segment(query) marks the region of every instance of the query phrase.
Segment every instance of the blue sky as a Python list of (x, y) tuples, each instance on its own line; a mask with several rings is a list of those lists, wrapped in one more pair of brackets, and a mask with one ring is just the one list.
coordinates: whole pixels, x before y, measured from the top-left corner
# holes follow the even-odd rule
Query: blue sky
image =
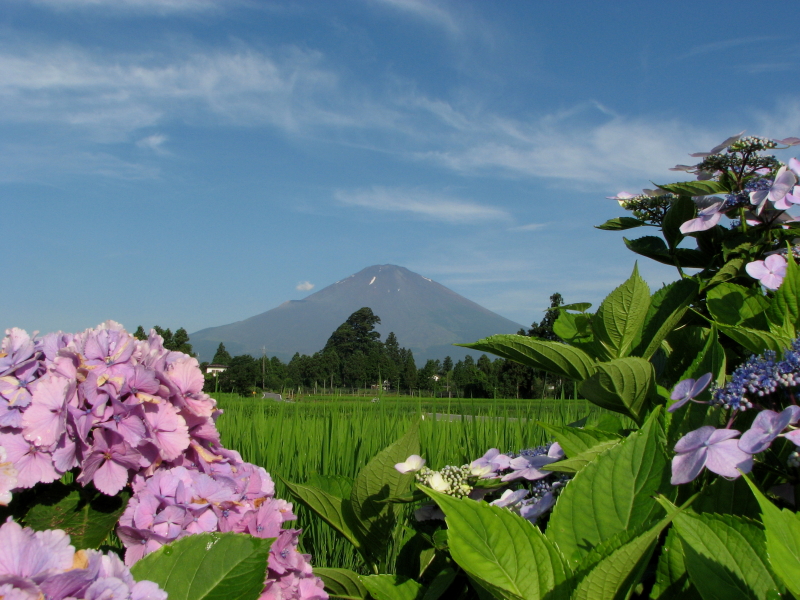
[[(2, 327), (77, 331), (111, 318), (133, 330), (138, 324), (195, 330), (240, 320), (309, 294), (372, 264), (402, 264), (521, 324), (539, 320), (552, 292), (560, 292), (568, 302), (598, 301), (629, 275), (635, 260), (618, 235), (591, 227), (622, 213), (610, 195), (679, 179), (668, 168), (742, 130), (771, 137), (800, 136), (798, 8), (795, 2), (773, 2), (757, 7), (751, 2), (580, 2), (353, 0), (287, 2), (220, 0), (5, 0), (0, 8), (0, 201), (2, 205), (2, 268), (10, 276), (0, 298)], [(675, 278), (673, 270), (643, 259), (639, 266), (652, 287)]]

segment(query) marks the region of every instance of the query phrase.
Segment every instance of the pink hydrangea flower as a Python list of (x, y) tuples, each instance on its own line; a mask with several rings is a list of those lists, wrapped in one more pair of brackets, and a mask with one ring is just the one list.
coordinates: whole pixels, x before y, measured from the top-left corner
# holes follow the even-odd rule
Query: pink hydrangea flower
[(764, 287), (771, 290), (775, 290), (780, 287), (786, 274), (787, 266), (787, 260), (780, 255), (775, 254), (768, 256), (765, 260), (754, 261), (747, 264), (745, 268), (746, 272), (752, 277), (759, 280)]
[(678, 441), (675, 447), (676, 456), (672, 460), (672, 475), (671, 484), (677, 485), (689, 482), (695, 479), (704, 468), (725, 477), (735, 478), (740, 475), (740, 470), (747, 473), (751, 470), (753, 462), (752, 455), (738, 448), (738, 441), (733, 438), (739, 437), (740, 431), (728, 429), (716, 429), (712, 426), (704, 426), (697, 430), (690, 432)]

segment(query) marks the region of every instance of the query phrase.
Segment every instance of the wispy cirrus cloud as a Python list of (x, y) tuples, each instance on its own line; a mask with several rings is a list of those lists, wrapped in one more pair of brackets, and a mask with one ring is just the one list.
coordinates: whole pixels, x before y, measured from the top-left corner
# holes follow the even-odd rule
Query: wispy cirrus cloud
[(334, 194), (335, 198), (344, 205), (382, 211), (408, 213), (421, 218), (456, 224), (481, 223), (488, 220), (501, 221), (510, 219), (510, 215), (504, 210), (470, 201), (420, 190), (393, 188), (373, 187), (368, 189), (346, 191), (341, 189)]
[(222, 8), (223, 4), (232, 2), (217, 0), (29, 0), (34, 4), (48, 7), (59, 11), (79, 9), (104, 9), (113, 11), (161, 13), (190, 12), (205, 11)]
[(445, 8), (438, 3), (432, 0), (371, 0), (372, 2), (389, 7), (398, 11), (411, 15), (438, 26), (442, 27), (450, 33), (460, 33), (461, 30), (454, 16)]

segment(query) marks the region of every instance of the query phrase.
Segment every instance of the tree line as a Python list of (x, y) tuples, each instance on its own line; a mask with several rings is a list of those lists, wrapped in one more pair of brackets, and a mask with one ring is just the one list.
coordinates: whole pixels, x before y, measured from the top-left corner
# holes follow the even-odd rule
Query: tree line
[[(231, 356), (221, 342), (211, 362), (228, 367), (224, 372), (206, 376), (206, 391), (232, 392), (247, 395), (267, 390), (286, 394), (290, 389), (313, 393), (348, 392), (359, 390), (389, 390), (418, 395), (485, 398), (536, 398), (569, 396), (573, 394), (572, 384), (548, 374), (505, 359), (491, 360), (485, 353), (476, 360), (470, 355), (454, 363), (449, 355), (442, 360), (429, 359), (422, 368), (417, 367), (411, 350), (400, 346), (394, 332), (390, 332), (382, 343), (375, 327), (381, 320), (370, 308), (364, 307), (355, 312), (331, 334), (323, 349), (311, 355), (296, 353), (287, 364), (276, 357)], [(529, 329), (520, 329), (519, 334), (555, 341), (560, 340), (553, 332), (553, 324), (558, 315), (557, 307), (564, 303), (561, 295), (557, 293), (550, 297), (550, 306), (541, 322), (534, 322)], [(208, 363), (201, 363), (204, 372)]]

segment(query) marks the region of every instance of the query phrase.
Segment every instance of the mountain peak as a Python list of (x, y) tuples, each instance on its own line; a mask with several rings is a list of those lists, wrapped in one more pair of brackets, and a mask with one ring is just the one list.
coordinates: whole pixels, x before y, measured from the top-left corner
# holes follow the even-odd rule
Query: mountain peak
[(389, 331), (394, 331), (400, 345), (411, 349), (417, 361), (422, 362), (428, 358), (463, 357), (468, 351), (451, 344), (470, 342), (496, 333), (515, 333), (521, 326), (488, 310), (430, 279), (397, 265), (386, 264), (369, 266), (300, 300), (285, 302), (273, 309), (240, 322), (202, 330), (191, 334), (191, 342), (203, 359), (210, 359), (221, 341), (232, 354), (249, 354), (257, 356), (266, 348), (267, 355), (288, 359), (296, 352), (310, 355), (322, 349), (331, 333), (355, 311), (366, 306), (382, 319), (377, 329), (384, 340)]

